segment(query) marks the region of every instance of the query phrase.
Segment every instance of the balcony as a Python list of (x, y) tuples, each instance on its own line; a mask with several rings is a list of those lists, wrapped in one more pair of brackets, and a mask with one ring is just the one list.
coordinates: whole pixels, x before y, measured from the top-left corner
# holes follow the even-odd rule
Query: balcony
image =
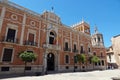
[(105, 59), (107, 57), (103, 56), (96, 56), (99, 57), (101, 59)]
[(60, 50), (61, 49), (59, 45), (49, 44), (45, 44), (47, 43), (43, 44), (43, 48), (47, 49)]
[(2, 42), (6, 42), (13, 43), (19, 43), (17, 38), (14, 38), (10, 37), (12, 38), (7, 38), (7, 36), (3, 36), (2, 38)]
[(69, 48), (64, 48), (64, 51), (69, 51), (70, 53), (71, 49)]
[(78, 50), (77, 49), (73, 49), (74, 54), (75, 53), (78, 53)]
[(80, 51), (80, 54), (85, 54), (87, 52), (83, 51)]
[(32, 41), (24, 41), (24, 45), (36, 46), (37, 46), (37, 43)]

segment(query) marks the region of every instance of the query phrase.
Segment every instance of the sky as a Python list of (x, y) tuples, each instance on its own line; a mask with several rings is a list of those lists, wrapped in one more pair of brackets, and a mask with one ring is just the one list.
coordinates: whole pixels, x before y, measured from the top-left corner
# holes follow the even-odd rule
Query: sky
[(58, 15), (61, 19), (61, 22), (66, 25), (71, 26), (74, 24), (81, 22), (83, 20), (88, 23), (90, 24), (91, 31), (91, 35), (92, 33), (93, 35), (95, 26), (97, 26), (99, 33), (101, 33), (103, 34), (105, 47), (108, 47), (112, 45), (111, 40), (112, 37), (117, 35), (120, 34), (120, 0), (9, 0), (11, 1), (18, 4), (22, 6), (38, 13), (41, 14), (45, 11), (47, 10), (50, 11), (52, 10), (52, 7), (54, 7), (54, 13)]

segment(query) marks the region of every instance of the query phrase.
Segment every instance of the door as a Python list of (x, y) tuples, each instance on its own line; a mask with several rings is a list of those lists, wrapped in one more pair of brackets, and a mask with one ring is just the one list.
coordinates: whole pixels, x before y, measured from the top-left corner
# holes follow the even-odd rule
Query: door
[(47, 56), (47, 70), (50, 71), (54, 71), (55, 69), (55, 57), (53, 53), (49, 53)]

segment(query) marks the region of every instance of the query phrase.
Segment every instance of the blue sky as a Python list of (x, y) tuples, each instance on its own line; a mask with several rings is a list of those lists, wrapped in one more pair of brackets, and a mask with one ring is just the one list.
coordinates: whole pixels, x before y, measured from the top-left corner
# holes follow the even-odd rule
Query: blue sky
[(66, 24), (66, 25), (70, 26), (81, 21), (83, 19), (90, 24), (91, 30), (91, 32), (93, 35), (95, 24), (98, 28), (99, 32), (103, 34), (104, 38), (104, 43), (106, 47), (109, 47), (111, 45), (111, 41), (110, 41), (113, 36), (120, 34), (120, 0), (9, 0), (16, 3), (29, 9), (41, 14), (46, 10), (51, 11), (51, 7), (54, 6), (54, 11), (61, 19), (62, 23)]

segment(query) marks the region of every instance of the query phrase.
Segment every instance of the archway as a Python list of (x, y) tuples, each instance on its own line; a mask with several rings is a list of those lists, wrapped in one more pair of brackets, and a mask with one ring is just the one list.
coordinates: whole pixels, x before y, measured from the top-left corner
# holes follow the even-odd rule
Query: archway
[(53, 53), (49, 53), (47, 56), (47, 71), (54, 71), (55, 69), (55, 57)]

